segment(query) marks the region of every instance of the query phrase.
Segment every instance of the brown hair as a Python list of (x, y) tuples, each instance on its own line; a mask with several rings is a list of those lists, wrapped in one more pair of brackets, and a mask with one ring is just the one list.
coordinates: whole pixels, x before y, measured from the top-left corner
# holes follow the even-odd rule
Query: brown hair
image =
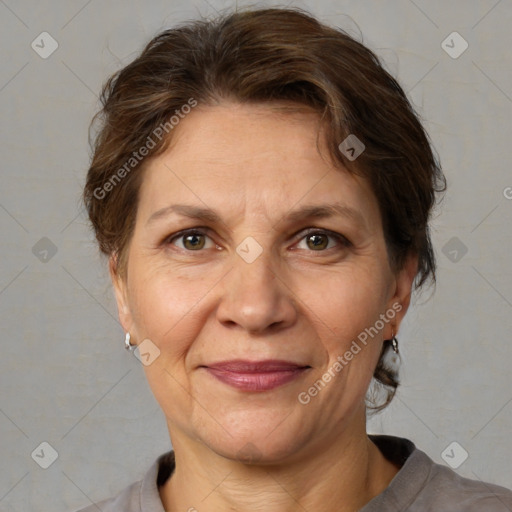
[[(383, 67), (373, 52), (341, 30), (325, 26), (301, 9), (268, 8), (229, 12), (212, 21), (192, 21), (159, 34), (148, 43), (138, 58), (114, 74), (104, 85), (101, 96), (102, 108), (92, 121), (101, 120), (101, 126), (94, 142), (93, 155), (84, 192), (84, 201), (102, 253), (116, 256), (119, 272), (123, 273), (127, 250), (134, 225), (143, 166), (137, 150), (151, 147), (149, 155), (155, 156), (166, 150), (172, 135), (171, 117), (179, 114), (184, 105), (203, 104), (213, 105), (223, 100), (254, 103), (291, 102), (312, 108), (321, 115), (331, 158), (368, 181), (378, 201), (391, 264), (395, 270), (400, 269), (410, 253), (418, 255), (418, 271), (414, 287), (419, 288), (430, 279), (435, 284), (435, 259), (431, 243), (428, 223), (437, 193), (445, 190), (445, 179), (426, 133), (401, 87)], [(386, 368), (382, 357), (373, 376), (388, 392), (382, 408), (390, 402), (398, 385), (397, 373)], [(338, 147), (352, 133), (366, 145), (363, 153), (353, 162)], [(385, 342), (382, 353), (389, 347)]]

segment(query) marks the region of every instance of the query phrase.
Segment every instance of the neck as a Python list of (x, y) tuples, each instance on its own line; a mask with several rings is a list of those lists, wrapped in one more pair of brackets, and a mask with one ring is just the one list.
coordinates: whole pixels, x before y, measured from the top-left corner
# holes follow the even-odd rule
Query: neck
[(364, 431), (358, 436), (342, 436), (333, 440), (324, 440), (305, 450), (291, 462), (265, 465), (249, 465), (220, 456), (208, 448), (185, 437), (173, 441), (176, 461), (176, 469), (160, 491), (160, 497), (167, 512), (194, 510), (213, 512), (232, 510), (279, 512), (294, 512), (298, 510), (321, 510), (325, 512), (340, 512), (357, 511), (386, 488), (399, 469), (385, 458)]

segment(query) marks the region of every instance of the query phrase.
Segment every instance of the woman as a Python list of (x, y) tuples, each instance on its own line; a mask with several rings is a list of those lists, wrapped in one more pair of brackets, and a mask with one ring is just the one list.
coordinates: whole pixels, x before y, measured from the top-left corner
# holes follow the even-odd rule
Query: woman
[[(381, 409), (389, 403), (397, 386), (398, 333), (413, 291), (435, 280), (435, 262), (427, 225), (438, 194), (444, 189), (444, 177), (424, 131), (400, 86), (381, 66), (372, 52), (342, 32), (323, 25), (301, 10), (267, 9), (234, 13), (210, 22), (195, 22), (159, 34), (147, 46), (138, 58), (111, 78), (103, 90), (103, 118), (83, 196), (101, 249), (107, 255), (126, 345), (142, 362), (150, 386), (165, 414), (173, 450), (157, 459), (144, 478), (114, 497), (97, 504), (104, 511), (130, 512), (259, 510), (388, 511), (404, 510), (497, 511), (512, 510), (512, 492), (502, 487), (462, 478), (449, 468), (436, 464), (409, 440), (391, 436), (369, 436), (366, 431), (367, 408)], [(381, 388), (371, 404), (366, 399), (372, 376)]]

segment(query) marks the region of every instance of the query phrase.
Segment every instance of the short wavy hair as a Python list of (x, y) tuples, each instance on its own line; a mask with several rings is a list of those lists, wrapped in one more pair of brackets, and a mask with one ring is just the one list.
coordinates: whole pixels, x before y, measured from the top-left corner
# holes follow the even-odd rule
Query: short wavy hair
[[(429, 222), (438, 194), (446, 189), (446, 181), (428, 135), (404, 91), (371, 50), (340, 29), (327, 26), (299, 8), (266, 8), (224, 13), (214, 20), (194, 20), (162, 32), (152, 39), (137, 58), (110, 77), (103, 87), (101, 98), (102, 107), (92, 121), (101, 123), (94, 140), (92, 160), (87, 176), (83, 197), (101, 252), (116, 258), (118, 271), (124, 273), (127, 249), (134, 229), (142, 171), (147, 158), (136, 161), (127, 171), (126, 162), (133, 158), (134, 152), (147, 144), (148, 138), (193, 98), (198, 104), (215, 105), (224, 100), (246, 103), (290, 102), (313, 109), (320, 114), (331, 160), (367, 180), (378, 201), (390, 263), (397, 272), (411, 254), (418, 257), (418, 270), (414, 284), (416, 290), (429, 281), (435, 284), (436, 263), (429, 232)], [(373, 377), (386, 391), (384, 402), (371, 408), (379, 411), (391, 401), (398, 385), (397, 371), (386, 366), (385, 355), (389, 348), (389, 342), (383, 344), (381, 357)], [(365, 151), (355, 160), (350, 159), (338, 146), (352, 133), (365, 144)], [(159, 155), (168, 147), (172, 137), (172, 130), (153, 143), (148, 157)], [(111, 186), (114, 175), (123, 177), (120, 186)]]

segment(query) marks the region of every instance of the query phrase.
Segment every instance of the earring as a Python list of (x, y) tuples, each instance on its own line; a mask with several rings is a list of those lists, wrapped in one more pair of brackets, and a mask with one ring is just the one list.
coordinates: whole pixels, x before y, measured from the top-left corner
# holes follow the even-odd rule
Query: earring
[[(401, 355), (400, 357), (398, 346), (398, 340), (393, 332), (391, 339), (384, 340), (383, 352), (382, 352), (380, 364), (385, 368), (395, 373), (399, 370)], [(392, 348), (392, 351), (388, 349)]]
[(131, 337), (129, 332), (126, 332), (125, 341), (125, 348), (130, 351), (131, 351), (135, 350), (136, 346), (137, 345), (131, 345), (130, 342)]

